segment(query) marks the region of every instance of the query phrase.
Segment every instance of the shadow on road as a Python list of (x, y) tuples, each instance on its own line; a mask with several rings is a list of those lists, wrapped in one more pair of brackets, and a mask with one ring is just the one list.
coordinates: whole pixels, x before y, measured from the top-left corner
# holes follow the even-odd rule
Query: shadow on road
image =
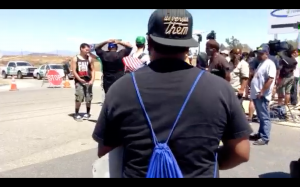
[(291, 178), (290, 175), (290, 174), (283, 172), (269, 172), (271, 173), (267, 173), (259, 175), (259, 178)]
[[(0, 173), (0, 178), (92, 178), (92, 166), (93, 162), (97, 159), (97, 149), (93, 148), (95, 149), (91, 149), (73, 154), (57, 158), (47, 161), (36, 164), (31, 165)], [(103, 168), (104, 172), (109, 169)]]
[(103, 102), (94, 102), (92, 103), (90, 104), (98, 104), (102, 106)]
[(87, 120), (90, 122), (97, 123), (97, 120)]

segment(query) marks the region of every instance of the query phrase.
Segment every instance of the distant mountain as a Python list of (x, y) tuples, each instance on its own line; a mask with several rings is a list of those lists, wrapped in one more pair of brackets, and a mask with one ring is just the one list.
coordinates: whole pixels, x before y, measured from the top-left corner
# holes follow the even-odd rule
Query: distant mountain
[(22, 51), (8, 51), (0, 50), (0, 53), (2, 53), (2, 55), (7, 56), (14, 56), (27, 55), (33, 52), (25, 51), (20, 52)]
[(41, 52), (25, 51), (10, 51), (0, 50), (0, 53), (4, 56), (21, 56), (26, 55), (43, 56), (72, 56), (78, 53), (70, 51), (65, 50), (61, 50), (46, 52)]

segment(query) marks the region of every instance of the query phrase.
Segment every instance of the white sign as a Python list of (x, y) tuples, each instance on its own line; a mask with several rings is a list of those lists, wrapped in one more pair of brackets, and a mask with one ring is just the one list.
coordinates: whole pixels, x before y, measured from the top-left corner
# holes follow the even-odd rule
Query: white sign
[(300, 22), (300, 9), (272, 9), (269, 13), (269, 26), (268, 33), (271, 34), (280, 34), (293, 33), (298, 32), (297, 23), (298, 22)]

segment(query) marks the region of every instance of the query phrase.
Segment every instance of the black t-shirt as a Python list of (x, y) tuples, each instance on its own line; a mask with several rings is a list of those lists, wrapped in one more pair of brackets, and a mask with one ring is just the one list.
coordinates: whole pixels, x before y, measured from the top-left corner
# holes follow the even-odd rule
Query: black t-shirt
[(97, 55), (99, 56), (102, 62), (103, 73), (104, 77), (106, 74), (113, 74), (122, 71), (124, 72), (124, 65), (122, 61), (122, 58), (129, 55), (132, 49), (133, 48), (126, 48), (117, 52), (115, 51), (105, 51), (101, 49), (97, 49), (95, 50)]
[(288, 56), (282, 54), (280, 59), (279, 62), (281, 66), (281, 67), (279, 75), (281, 78), (285, 78), (293, 76), (294, 69), (296, 68), (297, 64), (297, 63), (296, 59), (292, 57), (288, 57)]
[(208, 58), (206, 53), (202, 52), (198, 54), (197, 57), (197, 67), (203, 69), (207, 68), (208, 66)]
[[(227, 140), (246, 137), (252, 132), (244, 113), (231, 86), (225, 80), (218, 77), (207, 72), (204, 72), (193, 92), (181, 116), (173, 134), (170, 140), (169, 145), (177, 161), (185, 178), (196, 178), (200, 177), (207, 178), (213, 177), (215, 161), (215, 154), (218, 149), (220, 139)], [(154, 146), (149, 128), (138, 100), (130, 74), (126, 74), (112, 85), (106, 96), (98, 121), (93, 134), (93, 138), (97, 141), (102, 141), (105, 146), (114, 147), (123, 145), (125, 150), (123, 159), (124, 167), (123, 177), (128, 178), (144, 178), (146, 174)], [(172, 59), (161, 59), (152, 62), (147, 66), (140, 69), (135, 72), (137, 82), (144, 104), (153, 126), (153, 128), (159, 141), (164, 142), (167, 138), (183, 103), (193, 83), (201, 70), (186, 63), (184, 61)]]
[(210, 60), (209, 65), (209, 71), (213, 74), (214, 74), (220, 77), (225, 79), (226, 77), (226, 73), (230, 72), (232, 69), (232, 68), (226, 59), (226, 58), (219, 54), (217, 54), (214, 58)]

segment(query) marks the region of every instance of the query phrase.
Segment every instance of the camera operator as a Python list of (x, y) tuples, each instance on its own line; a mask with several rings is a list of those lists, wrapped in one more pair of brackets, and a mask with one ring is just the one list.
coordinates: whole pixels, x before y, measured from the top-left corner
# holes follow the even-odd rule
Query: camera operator
[(294, 70), (296, 69), (297, 63), (296, 59), (290, 55), (288, 51), (284, 51), (279, 53), (280, 58), (280, 65), (282, 66), (280, 71), (279, 76), (277, 83), (278, 83), (277, 88), (278, 100), (278, 104), (282, 109), (285, 119), (288, 120), (286, 109), (286, 108), (290, 101), (291, 91), (292, 86), (294, 83)]
[(294, 84), (292, 85), (291, 92), (291, 104), (295, 106), (298, 104), (298, 96), (299, 82), (300, 78), (299, 80), (300, 74), (300, 56), (299, 58), (297, 49), (293, 49), (292, 51), (291, 49), (291, 56), (296, 59), (297, 63), (297, 67), (295, 69), (293, 73), (294, 75)]

